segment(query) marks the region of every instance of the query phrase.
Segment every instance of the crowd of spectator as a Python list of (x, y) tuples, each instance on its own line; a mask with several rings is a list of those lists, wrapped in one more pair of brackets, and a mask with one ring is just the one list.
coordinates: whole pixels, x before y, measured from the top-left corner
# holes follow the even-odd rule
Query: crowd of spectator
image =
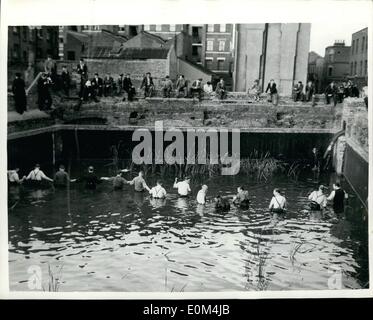
[[(122, 101), (134, 101), (142, 91), (143, 98), (152, 97), (159, 94), (164, 98), (169, 98), (173, 96), (177, 98), (192, 98), (196, 97), (200, 100), (204, 97), (216, 97), (221, 100), (228, 98), (225, 81), (221, 78), (214, 87), (211, 81), (204, 83), (202, 78), (192, 80), (186, 79), (184, 75), (178, 75), (175, 82), (167, 75), (157, 84), (157, 89), (150, 72), (145, 74), (137, 91), (132, 82), (130, 74), (120, 74), (116, 81), (108, 72), (103, 78), (96, 72), (93, 77), (89, 78), (88, 68), (84, 60), (80, 59), (74, 70), (79, 76), (78, 87), (79, 102), (77, 108), (84, 102), (93, 101), (98, 103), (100, 97), (110, 97), (117, 96), (122, 97)], [(66, 97), (70, 97), (70, 93), (72, 82), (71, 76), (67, 66), (62, 66), (61, 74), (57, 74), (57, 64), (49, 55), (44, 63), (44, 69), (37, 82), (38, 104), (40, 110), (51, 110), (53, 102), (51, 92), (52, 90), (62, 92)], [(332, 100), (335, 105), (342, 102), (345, 97), (359, 97), (359, 88), (349, 79), (339, 84), (332, 82), (325, 89), (326, 104), (330, 104)], [(25, 89), (25, 83), (18, 72), (12, 86), (17, 113), (22, 114), (27, 108), (27, 95)], [(309, 80), (305, 86), (300, 80), (293, 86), (293, 100), (310, 102), (315, 106), (315, 84)], [(276, 82), (271, 78), (266, 88), (267, 100), (277, 107), (278, 101), (278, 91)], [(259, 80), (255, 80), (247, 93), (254, 102), (260, 101), (263, 90), (260, 84)]]

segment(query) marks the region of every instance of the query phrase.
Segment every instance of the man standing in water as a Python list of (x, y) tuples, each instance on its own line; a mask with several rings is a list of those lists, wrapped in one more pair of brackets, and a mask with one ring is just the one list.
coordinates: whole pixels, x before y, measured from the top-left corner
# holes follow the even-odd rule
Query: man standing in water
[(156, 199), (163, 199), (165, 198), (167, 194), (165, 189), (164, 189), (162, 185), (162, 181), (157, 179), (156, 186), (152, 188), (149, 192), (152, 197)]
[(333, 190), (327, 199), (328, 201), (332, 201), (333, 199), (333, 207), (334, 213), (339, 214), (344, 213), (344, 203), (345, 199), (348, 199), (348, 194), (341, 188), (340, 183), (336, 182), (338, 183), (333, 184)]
[(89, 166), (88, 168), (88, 172), (82, 177), (77, 180), (80, 182), (85, 182), (85, 187), (86, 189), (95, 190), (97, 186), (98, 183), (99, 185), (102, 181), (102, 179), (99, 179), (95, 173), (94, 172), (94, 168), (93, 166)]
[(202, 205), (206, 204), (206, 192), (207, 194), (208, 186), (206, 185), (202, 185), (202, 187), (200, 191), (198, 192), (197, 197), (196, 199), (198, 204), (202, 204)]
[(175, 178), (175, 181), (173, 187), (178, 189), (178, 192), (179, 196), (183, 197), (187, 197), (191, 191), (190, 186), (190, 181), (189, 177), (185, 177), (184, 181), (182, 181), (178, 182), (178, 178)]
[(8, 181), (9, 183), (14, 185), (21, 184), (26, 177), (27, 176), (23, 176), (21, 180), (19, 177), (19, 169), (18, 167), (13, 170), (8, 170)]
[(282, 195), (280, 190), (277, 187), (273, 192), (273, 196), (270, 203), (269, 208), (271, 212), (276, 213), (284, 213), (286, 209), (286, 198)]
[(146, 189), (149, 193), (150, 189), (147, 185), (144, 178), (143, 179), (144, 173), (143, 171), (140, 171), (137, 177), (136, 177), (131, 181), (129, 183), (130, 185), (134, 185), (134, 190), (137, 192), (142, 192)]
[(34, 182), (41, 182), (42, 180), (46, 180), (50, 182), (54, 182), (52, 181), (54, 180), (45, 175), (43, 171), (41, 170), (40, 169), (40, 165), (38, 164), (36, 164), (34, 168), (29, 174), (26, 178), (26, 180), (30, 180)]
[(322, 185), (320, 185), (318, 189), (319, 190), (315, 190), (309, 195), (308, 200), (310, 200), (309, 206), (311, 210), (315, 211), (319, 211), (320, 210), (325, 209), (325, 208), (327, 204), (327, 199), (325, 193), (324, 195), (324, 191), (325, 187)]
[(250, 203), (249, 196), (249, 194), (247, 190), (245, 190), (243, 186), (239, 186), (237, 189), (237, 194), (233, 199), (233, 203), (236, 205), (243, 207), (249, 207)]
[(54, 181), (54, 185), (57, 187), (66, 187), (69, 181), (70, 182), (74, 182), (77, 180), (75, 179), (70, 180), (69, 175), (65, 170), (64, 164), (59, 166), (59, 171), (55, 174)]

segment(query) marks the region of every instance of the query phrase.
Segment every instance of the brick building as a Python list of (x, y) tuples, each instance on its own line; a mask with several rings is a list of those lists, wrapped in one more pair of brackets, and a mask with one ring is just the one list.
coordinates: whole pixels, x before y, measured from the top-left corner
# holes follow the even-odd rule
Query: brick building
[(177, 33), (184, 32), (188, 33), (191, 37), (191, 43), (190, 52), (186, 57), (187, 61), (198, 65), (202, 68), (214, 73), (218, 77), (223, 77), (230, 86), (233, 69), (233, 36), (234, 24), (170, 24), (168, 25), (144, 25), (144, 30), (150, 33), (155, 34), (167, 40), (173, 38)]
[(340, 82), (345, 81), (350, 71), (349, 64), (350, 66), (350, 56), (351, 48), (350, 46), (346, 46), (344, 40), (336, 40), (334, 45), (326, 47), (324, 60), (323, 79), (322, 87), (325, 88), (331, 81)]
[(368, 75), (368, 27), (358, 31), (352, 34), (350, 58), (349, 76), (354, 78), (358, 83), (359, 87), (367, 85)]
[(321, 93), (323, 89), (321, 88), (323, 76), (324, 60), (324, 58), (320, 56), (320, 55), (313, 51), (311, 51), (308, 56), (308, 75), (307, 77), (309, 81), (313, 81), (314, 85), (315, 85), (316, 93)]
[(277, 84), (280, 94), (285, 95), (291, 95), (294, 82), (302, 81), (304, 84), (307, 78), (308, 55), (310, 42), (310, 31), (311, 25), (308, 23), (267, 23), (263, 24), (240, 24), (236, 26), (235, 35), (235, 46), (234, 51), (235, 55), (234, 72), (233, 78), (234, 84), (233, 91), (247, 91), (253, 84), (255, 79), (259, 79), (264, 91), (269, 79), (274, 79)]
[[(50, 26), (13, 26), (8, 28), (8, 78), (10, 82), (13, 79), (16, 72), (20, 72), (24, 74), (26, 83), (33, 79), (35, 71), (34, 70), (37, 60), (43, 60), (50, 54), (54, 59), (58, 58), (58, 27)], [(23, 73), (28, 70), (27, 76)]]

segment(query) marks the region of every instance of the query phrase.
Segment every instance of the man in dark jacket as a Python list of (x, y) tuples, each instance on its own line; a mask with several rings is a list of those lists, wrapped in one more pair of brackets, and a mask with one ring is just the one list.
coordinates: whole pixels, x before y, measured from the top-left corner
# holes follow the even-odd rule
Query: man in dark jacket
[(27, 106), (27, 101), (25, 87), (25, 83), (23, 79), (21, 79), (21, 74), (16, 72), (16, 76), (13, 82), (12, 89), (13, 94), (14, 96), (15, 108), (18, 113), (23, 114), (25, 110), (26, 112)]
[(153, 80), (151, 76), (151, 72), (150, 74), (149, 71), (143, 79), (140, 89), (143, 89), (144, 87), (144, 98), (149, 97), (151, 97), (154, 90), (154, 85)]
[(180, 75), (176, 83), (176, 95), (178, 99), (180, 96), (180, 92), (183, 92), (184, 94), (184, 98), (188, 97), (187, 96), (187, 84), (184, 75)]
[(60, 75), (61, 81), (61, 85), (64, 92), (66, 96), (69, 96), (70, 84), (70, 80), (71, 80), (70, 76), (69, 71), (68, 71), (66, 66), (63, 66), (62, 68), (61, 77)]
[(113, 92), (114, 80), (111, 76), (110, 74), (106, 74), (106, 75), (103, 81), (103, 94), (105, 97), (110, 96), (111, 96)]
[[(128, 99), (128, 101), (133, 101), (133, 98), (136, 93), (135, 87), (133, 85), (130, 76), (130, 74), (126, 74), (125, 78), (123, 80), (123, 90), (127, 93)], [(125, 101), (125, 97), (123, 97), (123, 101)]]
[(303, 85), (302, 81), (300, 81), (295, 85), (294, 90), (294, 101), (296, 102), (300, 100), (302, 100)]
[(100, 77), (99, 77), (98, 73), (95, 73), (95, 75), (93, 79), (91, 80), (91, 84), (94, 91), (95, 91), (95, 95), (100, 97), (102, 96), (103, 88), (103, 79)]
[(325, 91), (326, 101), (327, 104), (330, 104), (330, 99), (333, 99), (334, 106), (336, 106), (337, 102), (337, 99), (338, 89), (333, 80), (327, 87)]
[(97, 186), (98, 183), (99, 185), (102, 181), (102, 179), (98, 178), (98, 176), (94, 173), (94, 169), (93, 166), (89, 166), (88, 168), (88, 172), (83, 176), (81, 178), (77, 179), (77, 182), (83, 182), (85, 183), (85, 187), (86, 189), (95, 190)]
[(271, 79), (267, 86), (265, 93), (268, 93), (269, 90), (269, 102), (272, 102), (273, 105), (277, 106), (278, 102), (278, 93), (276, 84), (274, 81), (274, 79)]
[(42, 110), (50, 110), (52, 105), (52, 99), (50, 91), (50, 88), (52, 84), (52, 82), (49, 76), (45, 73), (43, 73), (38, 81), (38, 101), (39, 109)]
[(202, 98), (202, 94), (203, 88), (202, 83), (202, 79), (198, 79), (194, 81), (193, 82), (190, 88), (190, 96), (193, 97), (194, 97), (194, 94), (197, 93), (198, 99), (201, 100)]
[(227, 94), (225, 83), (223, 79), (221, 78), (219, 82), (217, 84), (216, 89), (215, 91), (219, 99), (222, 100), (226, 98)]
[(81, 77), (80, 82), (80, 91), (79, 96), (82, 97), (85, 84), (88, 79), (88, 68), (83, 59), (80, 59), (80, 61), (78, 65), (77, 66), (77, 73), (80, 74)]

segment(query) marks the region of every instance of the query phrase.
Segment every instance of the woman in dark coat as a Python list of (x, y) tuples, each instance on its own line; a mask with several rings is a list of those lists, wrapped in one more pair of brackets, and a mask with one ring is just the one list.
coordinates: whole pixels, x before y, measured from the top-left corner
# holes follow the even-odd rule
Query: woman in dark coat
[(16, 73), (16, 77), (13, 82), (12, 88), (13, 96), (14, 94), (15, 107), (16, 111), (20, 114), (22, 114), (26, 111), (27, 107), (27, 103), (25, 87), (25, 83), (23, 79), (21, 79), (21, 75), (20, 73)]

